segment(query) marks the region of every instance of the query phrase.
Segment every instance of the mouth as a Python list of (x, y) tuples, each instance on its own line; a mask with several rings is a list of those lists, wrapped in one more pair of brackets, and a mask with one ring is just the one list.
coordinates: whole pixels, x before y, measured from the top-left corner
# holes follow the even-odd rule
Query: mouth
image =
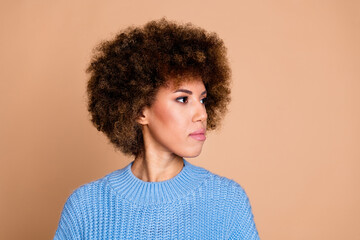
[(201, 129), (199, 130), (198, 130), (194, 132), (189, 135), (190, 136), (194, 139), (200, 141), (204, 141), (206, 140), (206, 136), (205, 135), (206, 131), (205, 129)]

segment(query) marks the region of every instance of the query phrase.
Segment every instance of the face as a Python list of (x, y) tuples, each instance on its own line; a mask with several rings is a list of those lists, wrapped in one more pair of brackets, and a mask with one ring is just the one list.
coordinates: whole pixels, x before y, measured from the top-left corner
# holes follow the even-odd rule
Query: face
[(168, 153), (183, 157), (197, 157), (201, 152), (202, 147), (205, 140), (206, 131), (207, 115), (205, 106), (206, 90), (204, 85), (200, 77), (188, 77), (179, 87), (175, 88), (170, 79), (168, 87), (161, 87), (157, 93), (155, 101), (151, 107), (144, 109), (140, 122), (143, 126), (143, 132), (145, 147), (146, 151), (156, 151), (160, 154)]

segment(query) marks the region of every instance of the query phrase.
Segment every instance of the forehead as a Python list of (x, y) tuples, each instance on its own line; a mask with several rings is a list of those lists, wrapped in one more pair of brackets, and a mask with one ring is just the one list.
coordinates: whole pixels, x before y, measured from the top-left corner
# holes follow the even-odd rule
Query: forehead
[(171, 77), (167, 78), (167, 82), (165, 84), (164, 88), (170, 91), (179, 89), (180, 88), (200, 88), (205, 89), (205, 87), (201, 77), (199, 76), (184, 76), (180, 77)]

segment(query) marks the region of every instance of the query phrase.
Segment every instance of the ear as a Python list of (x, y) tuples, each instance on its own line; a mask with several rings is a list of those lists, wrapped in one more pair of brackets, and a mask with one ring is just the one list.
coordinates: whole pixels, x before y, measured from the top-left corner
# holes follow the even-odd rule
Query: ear
[(146, 107), (145, 106), (139, 115), (136, 119), (136, 122), (142, 125), (144, 125), (148, 124), (148, 108)]

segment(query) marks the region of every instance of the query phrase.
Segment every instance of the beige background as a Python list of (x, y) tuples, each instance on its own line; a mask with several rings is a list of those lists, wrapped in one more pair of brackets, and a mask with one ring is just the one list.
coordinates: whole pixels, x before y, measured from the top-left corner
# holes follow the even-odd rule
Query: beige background
[(331, 1), (296, 0), (288, 1), (199, 1), (193, 0), (171, 1), (51, 1), (24, 1), (1, 1), (0, 6), (1, 44), (0, 65), (0, 239), (51, 239), (55, 232), (63, 205), (71, 192), (79, 186), (127, 165), (131, 160), (113, 149), (104, 136), (91, 125), (86, 108), (85, 85), (87, 76), (84, 72), (90, 57), (92, 48), (101, 40), (111, 37), (122, 28), (132, 24), (138, 25), (164, 16), (177, 21), (190, 22), (216, 32), (223, 38), (228, 48), (233, 74), (233, 100), (221, 131), (210, 135), (199, 158), (188, 160), (213, 172), (233, 179), (240, 183), (249, 195), (261, 239), (277, 240), (282, 239), (360, 239), (360, 1)]

